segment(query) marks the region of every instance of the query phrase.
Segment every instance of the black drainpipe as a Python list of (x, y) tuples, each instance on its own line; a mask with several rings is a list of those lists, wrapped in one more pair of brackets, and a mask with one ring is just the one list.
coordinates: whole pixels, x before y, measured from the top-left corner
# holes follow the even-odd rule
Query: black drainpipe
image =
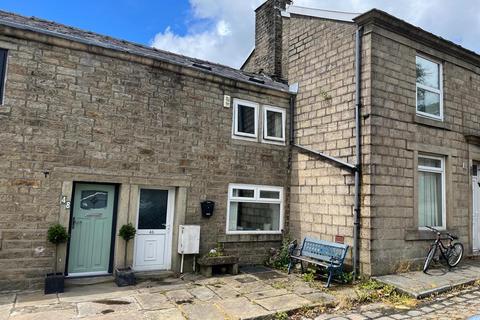
[(355, 185), (354, 208), (354, 224), (353, 255), (353, 277), (356, 278), (359, 272), (360, 252), (359, 247), (360, 219), (360, 203), (361, 181), (361, 167), (362, 163), (361, 146), (361, 53), (362, 47), (361, 43), (362, 39), (363, 27), (359, 27), (356, 31), (355, 36), (355, 128), (356, 142)]

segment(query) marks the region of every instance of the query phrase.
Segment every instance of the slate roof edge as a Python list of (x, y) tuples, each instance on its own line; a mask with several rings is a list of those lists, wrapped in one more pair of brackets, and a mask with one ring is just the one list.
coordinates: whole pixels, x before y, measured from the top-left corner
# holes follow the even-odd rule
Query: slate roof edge
[[(257, 74), (250, 73), (224, 65), (218, 64), (203, 60), (149, 47), (145, 45), (119, 39), (104, 35), (83, 30), (58, 23), (42, 19), (34, 18), (36, 20), (56, 25), (63, 28), (67, 28), (85, 33), (94, 35), (115, 41), (119, 41), (134, 47), (139, 47), (139, 50), (134, 50), (111, 43), (96, 41), (78, 36), (50, 30), (26, 24), (6, 20), (0, 16), (0, 26), (2, 26), (40, 34), (90, 46), (93, 46), (150, 59), (182, 67), (235, 81), (284, 93), (289, 93), (288, 85)], [(244, 79), (226, 74), (219, 71), (209, 70), (192, 66), (196, 62), (199, 64), (205, 64), (206, 66), (223, 68), (230, 71), (242, 74), (245, 78), (256, 78), (265, 81), (265, 83), (261, 83)], [(32, 18), (25, 17), (20, 15), (0, 10), (0, 13), (33, 21)], [(183, 59), (186, 63), (182, 63), (157, 55), (162, 53), (165, 55), (170, 55), (179, 59)]]

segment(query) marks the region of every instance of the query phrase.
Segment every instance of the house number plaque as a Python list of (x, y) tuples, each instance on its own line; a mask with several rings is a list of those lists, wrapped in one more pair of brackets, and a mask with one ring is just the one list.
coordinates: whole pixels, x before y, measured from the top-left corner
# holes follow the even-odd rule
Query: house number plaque
[(66, 196), (62, 196), (61, 199), (61, 204), (64, 205), (65, 209), (69, 209), (70, 207), (71, 202), (69, 201), (67, 201), (67, 197)]

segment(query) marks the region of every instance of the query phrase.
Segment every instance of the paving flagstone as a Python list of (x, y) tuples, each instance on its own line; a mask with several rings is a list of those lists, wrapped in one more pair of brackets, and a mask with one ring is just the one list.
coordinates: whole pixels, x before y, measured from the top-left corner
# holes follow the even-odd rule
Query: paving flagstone
[(259, 317), (268, 315), (273, 313), (266, 310), (260, 306), (250, 301), (244, 297), (240, 297), (238, 298), (233, 298), (220, 301), (216, 303), (229, 315), (235, 319), (246, 319), (255, 317)]
[(205, 303), (199, 302), (201, 303), (184, 304), (179, 308), (187, 315), (188, 319), (195, 320), (224, 320), (225, 316), (218, 307), (211, 303)]
[(166, 295), (160, 293), (152, 294), (147, 294), (143, 293), (143, 294), (136, 295), (135, 297), (139, 304), (141, 309), (146, 310), (151, 310), (170, 309), (175, 307), (174, 303), (173, 303), (167, 299)]
[(310, 301), (299, 296), (295, 294), (289, 294), (285, 295), (263, 299), (255, 300), (256, 303), (268, 310), (277, 312), (280, 311), (286, 311), (299, 308), (310, 305), (311, 303)]
[(178, 308), (173, 308), (171, 309), (167, 309), (155, 311), (150, 311), (145, 313), (146, 320), (184, 320), (186, 319)]

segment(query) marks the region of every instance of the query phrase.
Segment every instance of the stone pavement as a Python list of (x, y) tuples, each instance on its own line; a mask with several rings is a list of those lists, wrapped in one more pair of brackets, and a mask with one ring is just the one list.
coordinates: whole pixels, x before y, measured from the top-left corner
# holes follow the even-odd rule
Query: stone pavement
[(377, 304), (365, 305), (354, 311), (329, 313), (326, 313), (311, 317), (305, 316), (295, 318), (295, 319), (310, 320), (361, 320), (372, 319), (385, 320), (408, 319), (434, 319), (441, 320), (464, 319), (476, 315), (480, 315), (480, 287), (476, 286), (442, 295), (436, 298), (421, 304), (416, 308), (408, 310), (401, 310), (395, 309), (383, 304)]
[(333, 302), (333, 296), (311, 287), (295, 275), (287, 275), (264, 268), (247, 274), (209, 278), (204, 278), (187, 274), (184, 279), (173, 278), (155, 281), (144, 282), (134, 287), (117, 288), (113, 283), (98, 284), (71, 288), (64, 293), (56, 295), (44, 295), (40, 292), (17, 294), (8, 294), (0, 295), (0, 320), (62, 320), (67, 319), (106, 320), (193, 319), (247, 319), (274, 315), (279, 312)]
[(458, 267), (450, 269), (443, 267), (429, 270), (427, 275), (421, 271), (417, 271), (385, 276), (373, 277), (378, 281), (395, 286), (399, 290), (415, 298), (420, 299), (438, 293), (444, 292), (463, 285), (470, 284), (480, 279), (480, 260), (465, 260), (460, 263)]

